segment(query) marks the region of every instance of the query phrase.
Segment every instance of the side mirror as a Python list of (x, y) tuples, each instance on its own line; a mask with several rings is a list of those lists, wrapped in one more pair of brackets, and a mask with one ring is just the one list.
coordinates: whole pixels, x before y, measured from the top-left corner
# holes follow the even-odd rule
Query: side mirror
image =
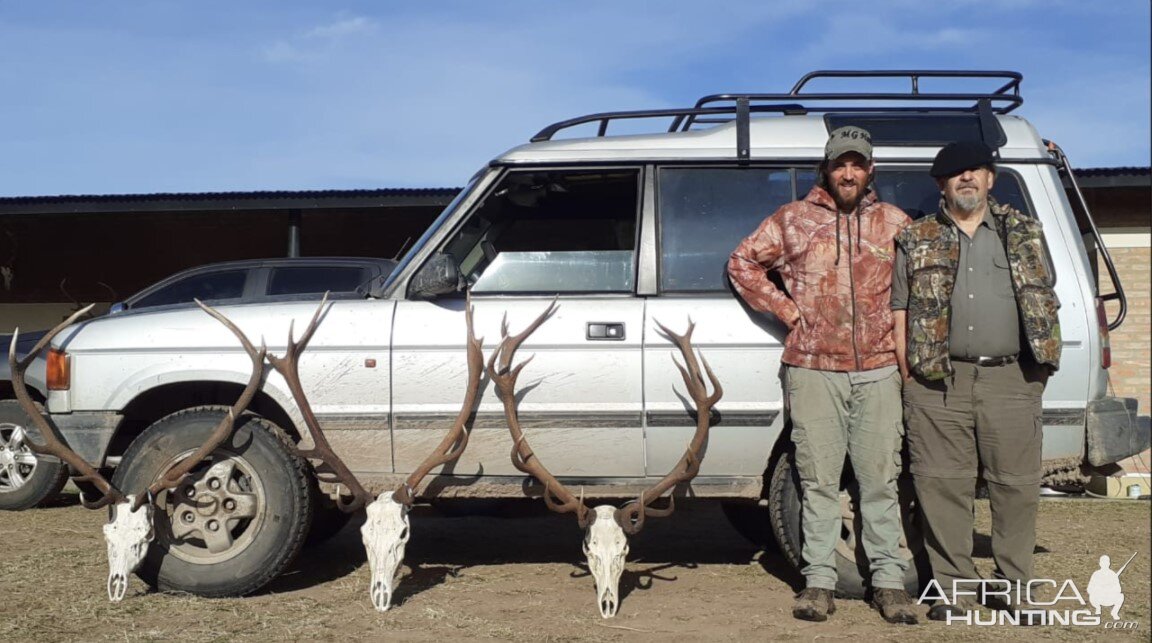
[(108, 312), (109, 315), (117, 314), (126, 310), (126, 304), (123, 302), (116, 302), (111, 305)]
[(450, 255), (443, 253), (436, 253), (422, 266), (412, 278), (409, 285), (409, 293), (412, 298), (421, 299), (431, 299), (440, 295), (458, 292), (464, 289), (465, 283), (455, 261)]

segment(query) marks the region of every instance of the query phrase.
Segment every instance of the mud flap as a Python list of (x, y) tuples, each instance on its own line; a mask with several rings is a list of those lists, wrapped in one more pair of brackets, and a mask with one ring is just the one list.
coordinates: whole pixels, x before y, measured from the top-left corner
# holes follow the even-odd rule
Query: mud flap
[(1151, 438), (1148, 424), (1141, 425), (1137, 419), (1137, 399), (1106, 397), (1088, 403), (1086, 410), (1086, 424), (1087, 458), (1089, 464), (1097, 467), (1115, 462), (1142, 452), (1150, 447)]

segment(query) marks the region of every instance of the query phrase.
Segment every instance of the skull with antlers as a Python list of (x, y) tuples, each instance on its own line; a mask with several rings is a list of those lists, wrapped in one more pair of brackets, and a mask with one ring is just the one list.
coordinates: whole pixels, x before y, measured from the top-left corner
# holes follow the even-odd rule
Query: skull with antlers
[(627, 536), (636, 534), (643, 528), (645, 516), (668, 516), (675, 510), (672, 495), (667, 508), (653, 508), (650, 503), (680, 484), (690, 481), (699, 471), (700, 455), (706, 442), (711, 421), (711, 410), (723, 393), (721, 385), (701, 354), (700, 359), (714, 390), (710, 396), (691, 347), (692, 321), (684, 335), (678, 335), (656, 322), (662, 333), (677, 345), (685, 361), (685, 366), (677, 365), (696, 407), (697, 417), (696, 431), (685, 453), (669, 473), (656, 484), (642, 492), (638, 499), (619, 508), (609, 505), (598, 506), (589, 511), (582, 494), (577, 497), (546, 469), (528, 443), (520, 425), (516, 404), (515, 387), (519, 374), (532, 358), (512, 366), (513, 356), (523, 341), (554, 314), (558, 306), (554, 300), (549, 307), (519, 334), (509, 337), (507, 319), (502, 322), (500, 342), (488, 360), (487, 371), (503, 403), (507, 422), (514, 443), (511, 453), (512, 463), (517, 469), (534, 477), (544, 486), (543, 499), (550, 510), (560, 513), (574, 513), (584, 534), (583, 547), (589, 570), (595, 581), (598, 607), (603, 618), (615, 616), (619, 603), (619, 583), (629, 549)]
[(337, 505), (342, 511), (353, 512), (366, 505), (367, 518), (361, 530), (371, 572), (370, 594), (374, 607), (380, 611), (389, 610), (410, 534), (409, 513), (421, 482), (434, 468), (451, 463), (460, 457), (468, 443), (467, 421), (472, 414), (478, 397), (483, 369), (482, 340), (475, 338), (473, 330), (473, 309), (469, 298), (466, 305), (468, 381), (464, 402), (456, 419), (439, 444), (396, 490), (381, 494), (370, 503), (371, 496), (332, 449), (310, 406), (299, 376), (299, 359), (319, 325), (327, 303), (327, 292), (299, 341), (294, 341), (291, 327), (284, 357), (268, 354), (268, 361), (284, 378), (296, 402), (314, 445), (312, 449), (296, 451), (301, 457), (320, 461), (316, 467), (317, 477), (326, 482), (334, 482), (347, 488), (352, 498), (337, 497)]
[(418, 485), (433, 468), (453, 462), (460, 457), (467, 445), (470, 433), (467, 429), (467, 422), (476, 405), (483, 371), (482, 340), (475, 337), (473, 327), (473, 308), (469, 296), (466, 305), (468, 382), (464, 401), (454, 422), (439, 444), (393, 493), (380, 495), (367, 509), (367, 520), (362, 528), (362, 537), (369, 556), (369, 563), (372, 571), (371, 596), (376, 610), (383, 611), (389, 609), (409, 535), (408, 513), (414, 501)]
[(17, 359), (16, 351), (19, 329), (14, 332), (9, 349), (9, 360), (14, 391), (21, 407), (38, 429), (43, 443), (38, 443), (26, 435), (25, 442), (34, 453), (58, 457), (69, 466), (77, 483), (93, 485), (101, 495), (91, 502), (81, 494), (81, 504), (90, 509), (109, 507), (109, 521), (103, 528), (107, 547), (109, 570), (107, 585), (109, 599), (115, 602), (123, 599), (128, 585), (128, 575), (140, 566), (154, 537), (152, 500), (156, 493), (178, 487), (199, 463), (205, 459), (232, 434), (237, 418), (250, 404), (261, 382), (264, 370), (265, 348), (255, 349), (238, 329), (213, 309), (197, 301), (201, 308), (221, 321), (240, 338), (252, 361), (252, 374), (240, 397), (212, 432), (208, 440), (196, 450), (162, 475), (145, 490), (136, 494), (124, 494), (62, 440), (54, 427), (28, 394), (24, 381), (25, 370), (58, 333), (91, 311), (92, 305), (79, 309), (41, 338), (23, 359)]

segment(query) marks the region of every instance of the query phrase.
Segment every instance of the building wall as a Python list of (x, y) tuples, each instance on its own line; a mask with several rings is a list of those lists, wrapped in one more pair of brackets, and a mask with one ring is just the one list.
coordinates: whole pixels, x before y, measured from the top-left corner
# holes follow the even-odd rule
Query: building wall
[[(18, 327), (27, 330), (51, 328), (82, 304), (97, 303), (96, 313), (106, 311), (108, 306), (174, 273), (191, 267), (223, 261), (287, 256), (290, 213), (286, 210), (222, 210), (216, 211), (146, 212), (97, 212), (7, 215), (0, 219), (0, 238), (5, 241), (0, 258), (6, 271), (0, 275), (0, 335)], [(304, 256), (358, 256), (392, 258), (402, 253), (426, 229), (441, 209), (439, 205), (342, 208), (303, 211), (300, 226), (300, 254)]]
[[(1126, 318), (1120, 328), (1110, 334), (1112, 351), (1111, 382), (1117, 396), (1138, 398), (1140, 415), (1149, 415), (1152, 410), (1150, 395), (1152, 388), (1152, 336), (1152, 277), (1152, 233), (1125, 230), (1104, 232), (1103, 236), (1124, 288), (1128, 305)], [(1118, 309), (1118, 302), (1110, 302), (1105, 306), (1111, 320)], [(1101, 276), (1107, 273), (1103, 262), (1099, 262)]]

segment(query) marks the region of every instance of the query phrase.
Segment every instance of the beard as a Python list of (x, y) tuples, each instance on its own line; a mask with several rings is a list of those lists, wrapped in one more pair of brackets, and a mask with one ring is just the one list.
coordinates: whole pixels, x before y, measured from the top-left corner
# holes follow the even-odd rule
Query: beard
[(834, 201), (840, 210), (846, 212), (853, 211), (863, 198), (865, 191), (864, 185), (858, 184), (854, 184), (855, 190), (852, 196), (846, 198), (841, 192), (841, 185), (833, 186), (830, 191)]
[(958, 193), (952, 198), (952, 205), (954, 209), (964, 212), (972, 212), (980, 207), (982, 200), (978, 194)]

